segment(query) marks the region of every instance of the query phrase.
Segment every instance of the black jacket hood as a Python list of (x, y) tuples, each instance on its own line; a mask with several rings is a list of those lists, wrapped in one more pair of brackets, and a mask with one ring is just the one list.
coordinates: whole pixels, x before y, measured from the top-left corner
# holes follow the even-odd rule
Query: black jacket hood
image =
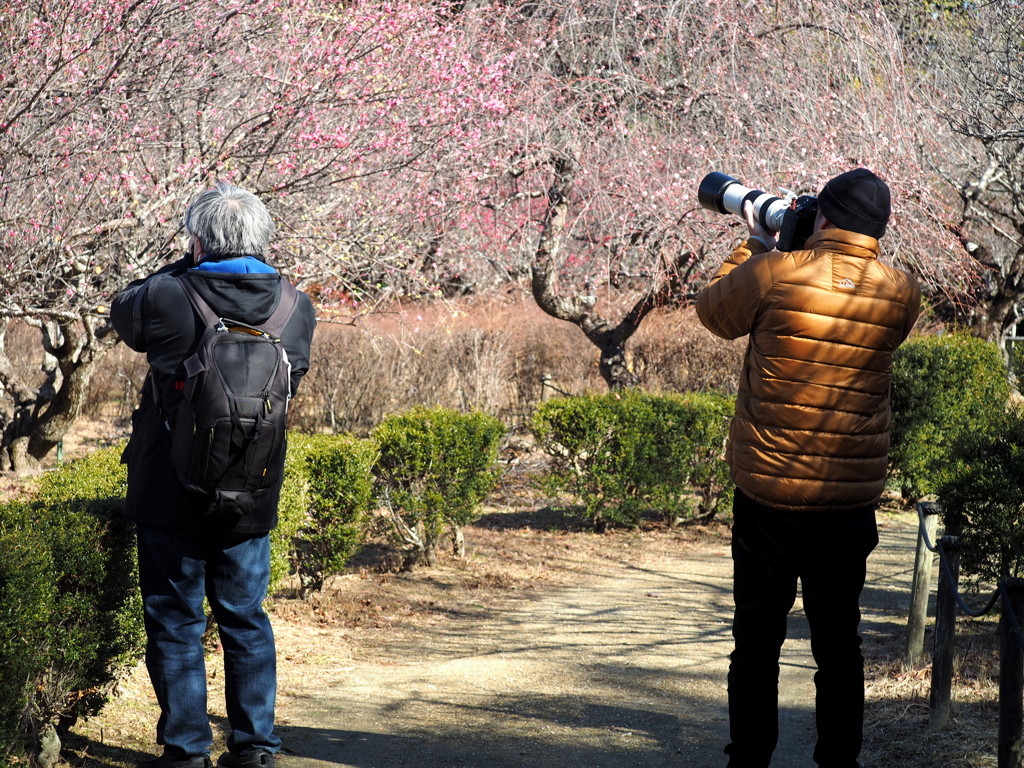
[(233, 273), (198, 270), (192, 269), (187, 274), (196, 290), (215, 312), (224, 317), (256, 325), (266, 321), (276, 308), (280, 300), (282, 276), (276, 273)]

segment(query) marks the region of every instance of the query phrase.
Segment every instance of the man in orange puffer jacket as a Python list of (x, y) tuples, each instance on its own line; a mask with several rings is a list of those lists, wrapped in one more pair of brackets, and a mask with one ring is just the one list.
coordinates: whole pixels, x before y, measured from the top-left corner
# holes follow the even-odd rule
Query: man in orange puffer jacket
[(799, 577), (815, 661), (817, 740), (813, 758), (821, 768), (856, 768), (862, 740), (864, 685), (861, 651), (859, 597), (865, 581), (867, 557), (878, 541), (874, 510), (884, 487), (889, 448), (890, 392), (893, 353), (909, 333), (920, 312), (920, 289), (914, 277), (877, 260), (892, 205), (887, 184), (863, 167), (837, 176), (822, 188), (814, 231), (801, 251), (775, 252), (776, 237), (755, 220), (749, 202), (743, 207), (751, 235), (737, 247), (697, 298), (697, 315), (710, 331), (727, 340), (749, 335), (727, 455), (736, 487), (733, 530), (735, 647), (729, 670), (730, 768), (767, 768), (778, 739), (778, 690), (779, 656)]

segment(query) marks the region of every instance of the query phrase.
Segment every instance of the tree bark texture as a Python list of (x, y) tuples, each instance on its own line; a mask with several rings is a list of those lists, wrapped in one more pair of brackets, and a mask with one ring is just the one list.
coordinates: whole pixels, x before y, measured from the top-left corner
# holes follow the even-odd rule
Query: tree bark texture
[(593, 295), (560, 295), (558, 291), (558, 255), (569, 211), (569, 201), (578, 165), (570, 149), (552, 159), (554, 178), (548, 189), (546, 218), (531, 268), (531, 289), (537, 305), (550, 316), (575, 324), (599, 351), (599, 372), (612, 391), (638, 386), (640, 382), (633, 370), (626, 344), (651, 310), (682, 294), (686, 278), (696, 262), (687, 254), (681, 255), (669, 271), (669, 277), (658, 281), (617, 324), (603, 317), (594, 309), (598, 298)]
[(0, 413), (0, 450), (3, 467), (18, 471), (34, 469), (59, 444), (81, 412), (92, 376), (103, 356), (117, 340), (105, 318), (86, 316), (82, 318), (62, 317), (48, 321), (37, 318), (26, 318), (25, 322), (41, 331), (44, 358), (40, 367), (43, 379), (38, 383), (30, 380), (25, 372), (26, 366), (11, 359), (7, 333), (12, 318), (7, 319), (0, 328), (0, 390), (9, 401), (4, 413)]

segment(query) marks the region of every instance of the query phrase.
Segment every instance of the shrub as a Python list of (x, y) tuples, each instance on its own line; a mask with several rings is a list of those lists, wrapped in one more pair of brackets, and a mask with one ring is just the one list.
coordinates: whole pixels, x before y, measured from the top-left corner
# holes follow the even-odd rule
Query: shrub
[(375, 471), (398, 537), (408, 547), (403, 569), (408, 571), (421, 559), (431, 566), (436, 560), (436, 545), (445, 524), (449, 525), (456, 554), (464, 555), (463, 527), (478, 517), (481, 503), (493, 487), (498, 475), (495, 465), (500, 444), (506, 428), (499, 420), (480, 412), (464, 413), (442, 408), (420, 408), (385, 419), (372, 433), (380, 452)]
[(1024, 513), (1024, 415), (1016, 411), (1002, 414), (981, 429), (962, 432), (952, 447), (951, 460), (937, 484), (937, 493), (942, 506), (946, 532), (960, 537), (964, 545), (961, 555), (961, 562), (964, 573), (985, 581), (994, 581), (1007, 576), (1020, 577), (1024, 571), (1024, 527), (1020, 524)]
[(656, 310), (645, 318), (641, 327), (630, 341), (635, 372), (640, 378), (643, 390), (681, 393), (714, 391), (736, 392), (746, 347), (746, 338), (727, 341), (715, 336), (704, 328), (697, 317), (694, 308), (691, 306), (681, 310)]
[(119, 461), (124, 448), (122, 444), (108, 448), (94, 450), (82, 457), (46, 473), (41, 478), (35, 494), (35, 499), (48, 505), (68, 505), (76, 509), (102, 509), (105, 514), (122, 513), (127, 489), (127, 467)]
[[(104, 651), (110, 658), (96, 660), (101, 666), (108, 663), (114, 675), (140, 658), (144, 636), (141, 602), (138, 591), (137, 556), (134, 526), (123, 517), (124, 501), (127, 488), (127, 467), (119, 462), (124, 445), (113, 447), (94, 451), (43, 476), (36, 491), (35, 502), (49, 509), (56, 565), (60, 568), (64, 554), (68, 554), (67, 569), (69, 573), (91, 561), (97, 569), (95, 576), (103, 581), (96, 583), (100, 591), (93, 595), (105, 626)], [(66, 514), (63, 509), (82, 514), (78, 529), (80, 537), (68, 536), (76, 516)], [(79, 551), (63, 552), (73, 546), (79, 547)]]
[(905, 501), (934, 492), (940, 469), (948, 459), (951, 444), (962, 432), (981, 428), (1005, 411), (1010, 387), (1002, 355), (997, 345), (962, 333), (914, 337), (899, 348), (894, 357), (892, 389), (892, 406), (893, 416), (891, 433), (890, 476), (897, 482)]
[[(106, 701), (115, 678), (141, 656), (144, 634), (137, 588), (134, 528), (122, 517), (125, 482), (124, 468), (119, 462), (120, 448), (97, 451), (42, 478), (36, 498), (30, 503), (8, 504), (0, 509), (0, 587), (5, 592), (0, 639), (5, 687), (28, 683), (20, 695), (5, 696), (4, 721), (0, 727), (6, 738), (29, 722), (37, 735), (57, 725), (68, 727), (80, 717), (97, 713)], [(9, 751), (14, 744), (6, 740), (3, 747)], [(7, 640), (18, 637), (14, 646)]]
[(312, 591), (321, 591), (327, 578), (342, 572), (347, 562), (364, 542), (367, 519), (373, 498), (373, 481), (372, 466), (376, 457), (376, 446), (372, 441), (341, 435), (296, 436), (289, 447), (290, 457), (286, 472), (289, 495), (299, 500), (294, 505), (304, 510), (292, 539), (293, 556), (300, 581), (300, 595), (305, 598)]
[(282, 486), (278, 507), (278, 525), (270, 532), (271, 548), (271, 558), (269, 595), (280, 588), (282, 582), (297, 569), (295, 541), (299, 531), (305, 521), (309, 506), (309, 486), (305, 463), (305, 457), (311, 443), (317, 437), (290, 431), (287, 436), (287, 447)]
[(672, 522), (685, 518), (712, 517), (728, 499), (731, 488), (728, 468), (722, 458), (734, 401), (731, 397), (709, 393), (655, 395), (634, 391), (549, 400), (537, 410), (531, 426), (539, 444), (553, 459), (552, 469), (542, 482), (552, 492), (569, 492), (583, 503), (583, 514), (591, 520), (596, 530), (602, 530), (606, 521), (635, 526), (644, 510), (656, 509)]
[(25, 521), (31, 520), (30, 511), (23, 505), (8, 505), (0, 509), (0, 758), (21, 750), (20, 733), (23, 722), (29, 715), (35, 685), (46, 665), (47, 650), (49, 645), (49, 618), (54, 602), (53, 563), (51, 553), (43, 536)]

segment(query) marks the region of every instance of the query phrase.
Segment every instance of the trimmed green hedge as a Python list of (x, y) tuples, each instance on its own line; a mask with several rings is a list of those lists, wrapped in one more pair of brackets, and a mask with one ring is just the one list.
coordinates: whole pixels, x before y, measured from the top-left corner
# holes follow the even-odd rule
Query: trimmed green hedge
[(552, 493), (570, 493), (582, 503), (582, 512), (599, 531), (607, 521), (628, 525), (636, 525), (644, 511), (657, 510), (671, 522), (689, 518), (710, 518), (730, 502), (732, 489), (728, 467), (724, 461), (724, 450), (735, 402), (733, 397), (714, 393), (650, 394), (636, 390), (578, 397), (554, 399), (542, 404), (533, 417), (532, 430), (540, 446), (552, 457), (552, 467), (542, 484)]
[(907, 501), (935, 492), (941, 468), (948, 459), (952, 443), (962, 432), (981, 429), (1005, 412), (1010, 390), (1005, 364), (998, 345), (962, 333), (912, 337), (899, 348), (894, 356), (892, 387), (892, 418), (890, 464), (890, 477)]
[(120, 448), (100, 450), (44, 476), (34, 500), (0, 506), (0, 589), (3, 605), (0, 615), (0, 747), (4, 755), (20, 750), (19, 733), (31, 721), (37, 734), (43, 727), (69, 723), (99, 711), (107, 699), (114, 679), (139, 659), (145, 642), (137, 584), (134, 528), (122, 516), (126, 476), (119, 462)]
[(304, 597), (323, 588), (326, 579), (343, 571), (347, 562), (363, 544), (366, 535), (368, 516), (373, 500), (373, 480), (372, 467), (377, 455), (376, 445), (371, 441), (344, 435), (296, 435), (289, 444), (290, 462), (286, 470), (286, 485), (290, 502), (302, 510), (299, 522), (291, 537), (292, 556), (300, 581), (300, 594)]
[(23, 722), (33, 714), (37, 683), (46, 669), (51, 647), (49, 626), (56, 601), (53, 559), (48, 541), (31, 523), (33, 511), (25, 505), (8, 504), (0, 508), (0, 758), (24, 752), (21, 735)]
[(977, 429), (962, 432), (952, 446), (950, 460), (937, 483), (936, 491), (943, 509), (942, 515), (946, 534), (959, 536), (964, 546), (961, 552), (961, 565), (964, 573), (987, 582), (994, 582), (1003, 577), (1024, 575), (1024, 414), (1012, 411), (1000, 415)]
[(505, 426), (494, 417), (479, 412), (465, 413), (443, 408), (419, 408), (389, 417), (374, 429), (371, 435), (379, 447), (379, 457), (375, 466), (380, 491), (390, 512), (397, 537), (407, 549), (403, 569), (409, 570), (421, 559), (432, 565), (436, 557), (436, 546), (445, 525), (449, 525), (457, 555), (465, 554), (461, 529), (479, 516), (481, 503), (493, 487), (498, 477), (496, 461)]
[(273, 594), (291, 574), (297, 571), (295, 547), (295, 539), (305, 522), (309, 504), (309, 485), (306, 464), (306, 455), (317, 437), (289, 431), (287, 438), (287, 447), (283, 481), (278, 508), (278, 526), (271, 531), (271, 570), (269, 594)]

